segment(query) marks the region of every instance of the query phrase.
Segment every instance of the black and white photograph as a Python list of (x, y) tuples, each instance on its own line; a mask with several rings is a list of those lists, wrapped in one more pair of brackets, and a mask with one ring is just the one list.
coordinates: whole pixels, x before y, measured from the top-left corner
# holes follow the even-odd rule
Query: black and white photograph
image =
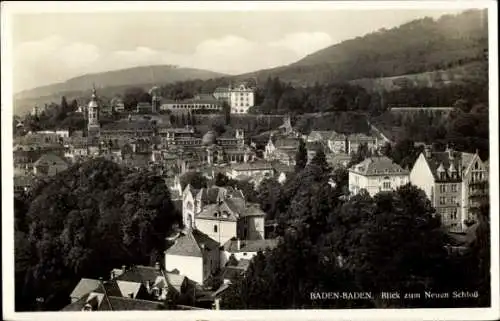
[(3, 318), (7, 320), (100, 319), (218, 320), (381, 319), (464, 319), (493, 320), (499, 318), (498, 263), (498, 75), (497, 6), (495, 1), (466, 1), (226, 2), (52, 2), (6, 1), (2, 3), (2, 225)]

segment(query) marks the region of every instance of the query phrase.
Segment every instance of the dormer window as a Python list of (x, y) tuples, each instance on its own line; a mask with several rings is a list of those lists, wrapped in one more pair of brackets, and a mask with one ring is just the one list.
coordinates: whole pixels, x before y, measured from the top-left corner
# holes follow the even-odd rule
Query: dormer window
[(158, 297), (160, 296), (160, 289), (156, 287), (155, 286), (152, 290), (152, 292), (153, 296)]

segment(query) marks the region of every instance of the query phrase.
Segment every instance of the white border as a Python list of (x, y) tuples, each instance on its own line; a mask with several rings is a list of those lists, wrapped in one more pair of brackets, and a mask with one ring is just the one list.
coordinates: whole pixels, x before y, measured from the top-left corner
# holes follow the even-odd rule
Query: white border
[[(2, 187), (2, 237), (3, 318), (7, 320), (84, 320), (88, 319), (121, 320), (258, 320), (266, 319), (307, 320), (333, 319), (338, 320), (363, 320), (370, 319), (393, 320), (492, 320), (500, 318), (499, 305), (499, 220), (498, 213), (499, 205), (498, 170), (498, 84), (497, 3), (493, 1), (347, 1), (338, 2), (310, 1), (287, 2), (277, 1), (257, 2), (253, 1), (232, 3), (212, 1), (208, 2), (152, 2), (148, 1), (96, 2), (60, 2), (50, 1), (42, 2), (1, 2), (1, 44), (2, 82), (1, 93), (2, 173), (4, 177)], [(13, 186), (11, 178), (13, 174), (12, 145), (12, 62), (11, 15), (20, 13), (81, 12), (166, 11), (307, 11), (323, 10), (429, 9), (451, 9), (488, 8), (490, 72), (490, 173), (492, 250), (491, 254), (492, 308), (446, 309), (350, 310), (307, 310), (191, 311), (146, 312), (142, 311), (124, 312), (94, 312), (90, 314), (73, 312), (14, 313), (14, 299), (13, 214)]]

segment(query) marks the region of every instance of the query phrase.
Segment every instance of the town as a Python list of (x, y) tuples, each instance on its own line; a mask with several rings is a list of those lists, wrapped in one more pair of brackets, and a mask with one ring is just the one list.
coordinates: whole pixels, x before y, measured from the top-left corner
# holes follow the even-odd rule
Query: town
[[(26, 115), (14, 117), (13, 129), (16, 309), (22, 311), (219, 310), (232, 309), (474, 307), (490, 305), (489, 270), (489, 154), (487, 81), (418, 88), (394, 82), (397, 89), (368, 90), (354, 82), (336, 81), (295, 84), (270, 75), (267, 80), (245, 77), (179, 81), (173, 85), (156, 78), (157, 85), (122, 87), (121, 94), (111, 93), (104, 83), (87, 84), (79, 98), (60, 95), (60, 103), (34, 104)], [(484, 71), (485, 50), (466, 60), (450, 63), (450, 69), (470, 63)], [(453, 293), (479, 293), (459, 300), (451, 296), (437, 300), (427, 300), (423, 293)], [(391, 293), (422, 293), (409, 300)]]

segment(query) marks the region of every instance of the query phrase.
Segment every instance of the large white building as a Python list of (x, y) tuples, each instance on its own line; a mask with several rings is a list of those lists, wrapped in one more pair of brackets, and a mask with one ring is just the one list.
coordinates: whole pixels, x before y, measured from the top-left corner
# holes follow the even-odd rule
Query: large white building
[(474, 221), (476, 217), (473, 209), (478, 207), (478, 200), (483, 196), (488, 196), (488, 173), (487, 168), (477, 153), (473, 154), (471, 153), (457, 152), (449, 148), (443, 152), (432, 152), (430, 147), (426, 146), (424, 152), (419, 155), (410, 173), (410, 182), (423, 190), (440, 216), (443, 224), (450, 231), (460, 232), (466, 230), (466, 221)]
[(352, 194), (357, 194), (364, 188), (369, 194), (371, 196), (383, 191), (391, 191), (396, 189), (401, 186), (406, 185), (409, 181), (409, 172), (394, 162), (389, 158), (384, 156), (379, 156), (375, 157), (370, 157), (355, 165), (349, 168), (349, 192)]
[(230, 108), (230, 112), (236, 114), (242, 114), (247, 113), (249, 108), (254, 106), (255, 102), (255, 94), (254, 89), (249, 87), (244, 84), (239, 84), (241, 85), (235, 87), (229, 86), (227, 88), (223, 87), (216, 88), (216, 89), (213, 95), (217, 100), (225, 101), (229, 104)]

